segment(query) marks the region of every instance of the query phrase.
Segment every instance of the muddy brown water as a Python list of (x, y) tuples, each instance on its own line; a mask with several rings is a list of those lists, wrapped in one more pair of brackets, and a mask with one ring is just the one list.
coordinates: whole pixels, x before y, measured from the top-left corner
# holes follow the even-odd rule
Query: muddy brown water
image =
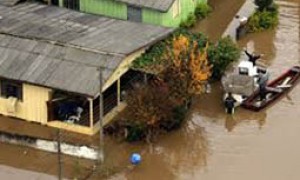
[[(203, 95), (197, 99), (185, 126), (178, 131), (163, 137), (151, 147), (144, 147), (143, 162), (139, 166), (116, 175), (113, 179), (146, 179), (156, 179), (169, 180), (173, 179), (230, 180), (236, 180), (240, 179), (247, 180), (281, 180), (285, 179), (294, 180), (300, 179), (298, 168), (300, 164), (300, 144), (299, 140), (300, 134), (300, 92), (300, 84), (278, 102), (271, 107), (261, 112), (255, 113), (239, 108), (234, 116), (225, 115), (221, 100), (222, 92), (220, 84), (213, 84), (212, 93)], [(300, 0), (281, 0), (276, 2), (280, 5), (280, 21), (277, 29), (261, 33), (251, 34), (243, 38), (239, 43), (240, 47), (246, 47), (251, 51), (264, 54), (262, 62), (270, 68), (271, 79), (276, 77), (288, 68), (294, 65), (299, 65), (300, 51), (299, 44)], [(213, 23), (205, 22), (199, 25), (215, 40), (221, 33), (218, 28), (224, 29), (222, 23)], [(224, 22), (234, 16), (225, 8), (211, 16), (217, 22)], [(226, 7), (235, 6), (240, 6), (240, 1), (225, 1), (215, 0), (210, 3)]]
[(197, 23), (194, 28), (192, 28), (193, 33), (194, 32), (201, 32), (207, 35), (211, 40), (215, 41), (221, 36), (228, 25), (232, 20), (238, 11), (245, 1), (246, 0), (209, 0), (208, 2), (211, 7), (212, 7), (213, 11), (208, 17), (201, 21), (201, 23)]
[[(225, 115), (221, 100), (222, 92), (220, 84), (213, 84), (212, 93), (202, 95), (196, 98), (191, 111), (184, 126), (178, 130), (166, 135), (162, 135), (158, 141), (152, 145), (147, 145), (140, 143), (135, 144), (121, 143), (108, 136), (105, 143), (106, 147), (106, 170), (108, 174), (115, 174), (108, 179), (149, 180), (197, 179), (206, 180), (236, 180), (240, 179), (247, 180), (281, 180), (285, 179), (292, 180), (300, 180), (300, 173), (298, 169), (300, 165), (300, 144), (299, 140), (300, 134), (300, 92), (300, 84), (278, 102), (264, 111), (256, 113), (239, 108), (233, 116)], [(299, 39), (300, 23), (300, 0), (281, 0), (277, 1), (280, 6), (280, 20), (278, 28), (272, 31), (248, 35), (239, 42), (240, 47), (247, 47), (249, 50), (265, 54), (262, 61), (270, 68), (271, 78), (278, 76), (285, 70), (294, 65), (299, 65), (300, 55)], [(0, 164), (50, 174), (56, 174), (56, 155), (0, 143)], [(212, 14), (210, 18), (215, 18), (213, 22), (201, 22), (199, 27), (209, 34), (211, 38), (217, 39), (227, 27), (223, 23), (235, 16), (227, 7), (238, 9), (242, 3), (237, 0), (211, 0), (210, 2), (218, 10), (216, 15)], [(73, 177), (78, 173), (84, 174), (85, 168), (92, 166), (90, 162), (86, 162), (82, 160), (75, 160), (68, 157), (63, 158), (68, 165), (63, 171), (66, 177)], [(129, 155), (134, 152), (142, 153), (142, 163), (135, 167), (129, 166)], [(89, 179), (104, 179), (95, 175)], [(81, 164), (80, 169), (77, 163)]]

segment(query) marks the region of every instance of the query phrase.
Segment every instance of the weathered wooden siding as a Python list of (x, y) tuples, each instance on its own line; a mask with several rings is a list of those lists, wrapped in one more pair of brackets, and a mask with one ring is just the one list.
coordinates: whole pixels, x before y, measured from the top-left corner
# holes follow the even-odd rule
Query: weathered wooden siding
[(194, 12), (195, 9), (197, 4), (202, 2), (207, 2), (207, 0), (180, 0), (180, 14), (174, 18), (173, 17), (173, 6), (170, 8), (168, 12), (164, 13), (157, 11), (156, 11), (149, 9), (143, 9), (143, 22), (153, 24), (166, 26), (171, 27), (178, 27), (180, 24), (180, 22), (186, 20), (189, 14), (190, 13)]
[(81, 0), (80, 3), (80, 11), (88, 13), (99, 14), (103, 15), (120, 19), (127, 19), (127, 8), (126, 4), (118, 2), (116, 2), (112, 0)]
[(49, 100), (49, 96), (51, 89), (36, 86), (25, 84), (23, 84), (23, 100), (17, 102), (17, 107), (15, 113), (11, 114), (8, 113), (7, 108), (8, 99), (1, 97), (0, 98), (0, 114), (7, 115), (12, 117), (16, 117), (24, 120), (37, 122), (42, 124), (46, 124), (47, 122), (47, 106), (46, 102)]

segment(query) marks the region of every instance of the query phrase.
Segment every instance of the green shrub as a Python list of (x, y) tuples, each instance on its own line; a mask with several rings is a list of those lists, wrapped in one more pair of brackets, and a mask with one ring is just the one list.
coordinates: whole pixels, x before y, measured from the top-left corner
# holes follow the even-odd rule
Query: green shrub
[(179, 128), (184, 120), (188, 111), (188, 110), (183, 104), (182, 106), (178, 106), (174, 108), (173, 108), (172, 112), (173, 116), (172, 119), (166, 120), (168, 121), (163, 121), (160, 125), (160, 126), (163, 130), (170, 131)]
[(165, 51), (166, 47), (168, 43), (169, 39), (167, 39), (162, 41), (161, 41), (149, 48), (143, 55), (139, 57), (134, 61), (133, 62), (132, 66), (134, 67), (132, 68), (142, 68), (146, 66), (155, 64), (160, 62), (156, 61), (156, 58), (161, 57)]
[(264, 30), (271, 29), (275, 28), (278, 24), (278, 7), (275, 5), (271, 6), (269, 8), (262, 11), (256, 11), (249, 19), (247, 25), (249, 33), (250, 32), (256, 32)]
[[(214, 79), (220, 79), (220, 78), (230, 63), (238, 59), (240, 54), (238, 46), (228, 37), (227, 37), (218, 41), (217, 45), (210, 45), (208, 51), (208, 58), (210, 62), (213, 66), (213, 70), (212, 77)], [(195, 34), (188, 31), (184, 29), (179, 29), (178, 31), (174, 32), (174, 34), (165, 40), (153, 46), (144, 54), (138, 58), (134, 62), (134, 67), (144, 68), (148, 65), (157, 64), (160, 62), (164, 51), (166, 47), (170, 47), (170, 42), (173, 38), (178, 36), (181, 34), (188, 36), (191, 41), (197, 41), (199, 45), (199, 48), (204, 48), (208, 40), (207, 36), (201, 33), (197, 33)]]
[(172, 43), (171, 42), (174, 37), (177, 37), (182, 34), (183, 35), (188, 37), (192, 41), (196, 41), (199, 45), (201, 48), (205, 46), (208, 41), (208, 37), (201, 33), (192, 33), (188, 31), (189, 30), (182, 28), (177, 29), (172, 35), (165, 39), (157, 43), (151, 47), (143, 54), (132, 62), (134, 63), (132, 64), (133, 68), (140, 69), (144, 68), (150, 65), (160, 64), (161, 60), (162, 60), (162, 56), (165, 51), (167, 47), (171, 47)]
[(189, 28), (194, 26), (197, 20), (197, 19), (194, 13), (190, 13), (185, 21), (183, 21), (180, 23), (180, 27), (185, 28)]
[(265, 10), (273, 4), (273, 0), (256, 0), (254, 1), (256, 6), (258, 6), (259, 11), (261, 11)]
[(132, 121), (128, 121), (127, 129), (128, 133), (126, 137), (126, 140), (130, 142), (139, 141), (145, 138), (146, 137), (147, 127), (145, 125), (137, 124), (136, 122)]
[[(185, 118), (188, 111), (188, 109), (184, 106), (176, 106), (172, 111), (172, 118), (168, 120), (161, 121), (159, 124), (159, 129), (165, 131), (171, 131), (180, 127)], [(148, 124), (143, 124), (139, 123), (139, 124), (135, 121), (127, 121), (126, 126), (127, 132), (126, 141), (131, 142), (145, 140), (147, 136), (151, 130), (149, 126), (146, 125)], [(158, 131), (158, 129), (155, 130)]]
[(206, 3), (199, 3), (196, 7), (195, 11), (195, 15), (197, 18), (198, 19), (202, 19), (208, 16), (208, 15), (212, 10), (212, 8)]
[(235, 42), (229, 37), (226, 37), (221, 39), (217, 42), (215, 46), (210, 46), (208, 50), (208, 58), (211, 64), (213, 65), (213, 69), (212, 78), (217, 80), (220, 79), (227, 68), (231, 63), (239, 59), (240, 55), (240, 50)]

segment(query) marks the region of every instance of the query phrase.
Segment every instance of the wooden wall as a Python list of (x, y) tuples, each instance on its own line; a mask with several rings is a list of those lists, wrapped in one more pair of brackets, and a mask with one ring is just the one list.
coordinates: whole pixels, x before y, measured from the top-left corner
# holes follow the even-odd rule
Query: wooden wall
[(0, 114), (15, 117), (29, 121), (32, 121), (37, 122), (42, 124), (46, 124), (47, 122), (47, 106), (46, 102), (49, 100), (50, 96), (51, 89), (36, 86), (27, 84), (23, 84), (23, 99), (22, 101), (18, 100), (16, 104), (16, 111), (13, 113), (9, 113), (7, 107), (8, 109), (8, 106), (9, 100), (3, 97), (0, 97)]

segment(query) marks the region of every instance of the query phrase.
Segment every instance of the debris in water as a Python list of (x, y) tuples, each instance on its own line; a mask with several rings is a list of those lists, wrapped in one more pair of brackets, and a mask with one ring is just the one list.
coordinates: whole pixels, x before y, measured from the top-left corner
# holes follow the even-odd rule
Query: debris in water
[(141, 155), (137, 153), (133, 153), (131, 156), (131, 160), (130, 158), (132, 164), (137, 165), (141, 162)]

